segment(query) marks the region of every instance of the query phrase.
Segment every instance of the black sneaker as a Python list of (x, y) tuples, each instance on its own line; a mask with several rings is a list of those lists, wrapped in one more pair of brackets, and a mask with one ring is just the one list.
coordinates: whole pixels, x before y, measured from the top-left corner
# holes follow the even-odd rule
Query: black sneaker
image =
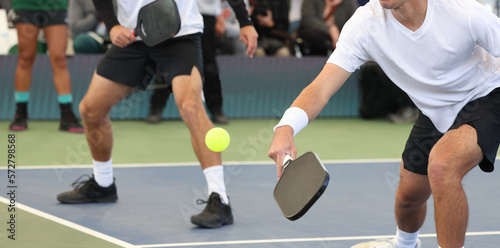
[(212, 192), (207, 202), (198, 198), (197, 203), (200, 204), (207, 204), (204, 210), (200, 214), (194, 215), (190, 218), (192, 223), (201, 227), (214, 228), (221, 227), (222, 225), (233, 224), (233, 217), (230, 205), (223, 204), (219, 194), (215, 192)]
[(28, 103), (26, 102), (18, 102), (20, 103), (16, 103), (16, 110), (14, 119), (9, 126), (9, 130), (14, 131), (23, 131), (27, 129), (27, 118), (28, 120), (27, 107)]
[(77, 118), (72, 118), (74, 119), (61, 119), (60, 121), (60, 125), (59, 130), (64, 131), (75, 133), (84, 133), (84, 129), (82, 125), (75, 119)]
[(27, 118), (25, 117), (23, 117), (18, 114), (16, 114), (14, 119), (10, 125), (9, 126), (9, 130), (14, 131), (23, 131), (27, 129)]
[(64, 131), (75, 133), (83, 133), (84, 131), (84, 129), (82, 125), (81, 125), (73, 114), (69, 115), (67, 115), (61, 118), (60, 121), (60, 125), (59, 130)]
[(72, 110), (72, 105), (69, 103), (65, 104), (60, 104), (61, 113), (60, 124), (59, 130), (64, 131), (75, 133), (81, 133), (85, 132), (83, 127), (78, 121)]
[(161, 118), (163, 110), (161, 109), (151, 109), (146, 119), (146, 122), (149, 123), (153, 124), (155, 123), (159, 123), (161, 122)]
[(228, 124), (229, 122), (229, 120), (222, 111), (217, 111), (212, 114), (212, 122), (218, 124)]
[[(93, 203), (116, 202), (118, 199), (116, 187), (114, 182), (110, 186), (105, 188), (98, 185), (93, 176), (85, 175), (81, 175), (72, 185), (74, 190), (66, 192), (61, 193), (57, 195), (57, 200), (63, 203), (77, 204), (84, 203)], [(87, 177), (87, 180), (80, 180), (84, 177)]]

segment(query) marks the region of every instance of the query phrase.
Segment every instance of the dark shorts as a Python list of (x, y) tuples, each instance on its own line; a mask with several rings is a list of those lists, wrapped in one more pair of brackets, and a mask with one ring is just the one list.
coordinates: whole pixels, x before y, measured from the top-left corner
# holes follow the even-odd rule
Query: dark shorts
[(67, 10), (49, 10), (41, 11), (19, 10), (13, 11), (12, 20), (13, 24), (22, 23), (31, 24), (41, 28), (48, 26), (55, 25), (67, 25), (68, 21), (67, 16)]
[(197, 67), (203, 78), (203, 62), (201, 48), (201, 34), (194, 34), (170, 39), (153, 47), (150, 47), (139, 41), (133, 43), (124, 48), (113, 46), (108, 50), (101, 59), (97, 67), (97, 74), (115, 82), (129, 86), (138, 89), (145, 89), (155, 76), (165, 80), (167, 84), (171, 84), (173, 78), (180, 75), (190, 75), (193, 67)]
[[(478, 137), (478, 144), (483, 153), (484, 157), (479, 166), (485, 172), (490, 172), (494, 170), (494, 164), (500, 141), (500, 88), (497, 88), (484, 97), (475, 100), (467, 104), (459, 113), (453, 124), (449, 130), (456, 129), (462, 125), (467, 124), (471, 126), (476, 130)], [(437, 130), (429, 118), (420, 112), (407, 141), (403, 154), (404, 168), (412, 172), (424, 175), (427, 175), (428, 159), (431, 150), (438, 140), (444, 135)]]

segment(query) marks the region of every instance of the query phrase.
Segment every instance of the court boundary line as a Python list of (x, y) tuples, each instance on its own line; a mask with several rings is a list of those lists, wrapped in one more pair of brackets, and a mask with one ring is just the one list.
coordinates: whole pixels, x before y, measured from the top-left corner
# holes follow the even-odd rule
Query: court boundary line
[[(136, 248), (137, 246), (124, 241), (105, 234), (91, 229), (75, 223), (47, 213), (28, 206), (18, 202), (16, 202), (16, 208), (20, 209), (37, 216), (48, 220), (65, 226), (75, 230), (89, 235), (100, 239), (119, 246), (129, 248)], [(0, 197), (0, 202), (9, 205), (11, 201), (1, 196)]]
[[(327, 160), (320, 160), (325, 164), (333, 165), (346, 164), (355, 164), (357, 163), (365, 165), (366, 164), (370, 165), (375, 164), (400, 162), (402, 158), (379, 158), (377, 159), (349, 159)], [(148, 167), (179, 167), (200, 166), (199, 162), (167, 162), (163, 163), (136, 163), (114, 164), (113, 165), (114, 168), (134, 168), (139, 167), (143, 168)], [(78, 169), (93, 168), (93, 164), (81, 164), (79, 165), (30, 165), (20, 166), (16, 169)], [(223, 162), (223, 166), (246, 165), (274, 165), (274, 162), (266, 160), (267, 161), (227, 161)], [(500, 156), (496, 156), (496, 160), (500, 160)]]
[[(166, 162), (164, 163), (135, 163), (117, 164), (113, 164), (113, 167), (118, 168), (125, 168), (148, 167), (179, 167), (200, 166), (199, 162)], [(399, 162), (402, 160), (399, 158), (382, 158), (380, 159), (353, 159), (331, 160), (321, 160), (325, 164), (331, 164), (335, 165), (340, 164), (371, 163), (369, 164), (382, 163), (388, 163)], [(81, 164), (79, 165), (26, 165), (20, 167), (15, 169), (62, 169), (69, 168), (67, 169), (93, 168), (93, 164)], [(226, 161), (222, 164), (226, 166), (243, 165), (274, 165), (274, 161), (271, 160), (267, 161)]]
[[(224, 241), (202, 242), (171, 243), (163, 244), (155, 244), (137, 245), (138, 248), (149, 248), (172, 247), (199, 246), (226, 245), (256, 244), (271, 243), (278, 243), (301, 242), (309, 242), (332, 241), (337, 241), (360, 240), (369, 240), (382, 239), (393, 238), (395, 235), (380, 235), (376, 236), (357, 236), (335, 237), (313, 238), (300, 238), (278, 239), (247, 240)], [(489, 232), (467, 232), (465, 236), (477, 236), (496, 235), (500, 235), (500, 231), (491, 231)], [(426, 238), (437, 237), (437, 233), (433, 233), (429, 234), (419, 234), (419, 238)]]

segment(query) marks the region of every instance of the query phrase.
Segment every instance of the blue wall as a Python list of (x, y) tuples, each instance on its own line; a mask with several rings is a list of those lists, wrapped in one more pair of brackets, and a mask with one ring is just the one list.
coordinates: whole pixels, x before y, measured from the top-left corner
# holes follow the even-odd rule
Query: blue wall
[[(322, 57), (288, 58), (266, 57), (249, 59), (242, 57), (220, 56), (218, 60), (223, 87), (224, 103), (224, 111), (229, 118), (267, 118), (280, 116), (305, 86), (309, 84), (321, 70), (325, 64), (326, 58)], [(29, 115), (30, 120), (53, 120), (59, 118), (59, 111), (56, 94), (52, 81), (52, 69), (47, 55), (38, 55), (33, 70), (33, 80), (30, 92)], [(330, 101), (318, 117), (359, 117), (358, 111), (360, 99), (358, 85), (358, 72), (355, 72), (338, 93)], [(12, 120), (15, 111), (14, 94), (14, 75), (18, 56), (12, 55), (0, 56), (0, 120)], [(68, 66), (71, 74), (75, 112), (77, 112), (77, 103), (81, 101), (87, 89), (100, 55), (80, 55), (68, 58)], [(152, 91), (142, 91), (134, 93), (114, 107), (109, 115), (113, 119), (142, 119), (146, 117), (148, 112), (148, 101)], [(164, 119), (181, 118), (171, 96), (163, 115)]]

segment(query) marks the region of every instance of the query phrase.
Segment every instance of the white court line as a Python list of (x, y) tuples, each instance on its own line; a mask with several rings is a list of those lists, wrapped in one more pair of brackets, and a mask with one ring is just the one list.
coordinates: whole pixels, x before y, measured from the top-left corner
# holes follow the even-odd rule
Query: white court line
[[(199, 162), (169, 162), (165, 163), (141, 163), (119, 164), (113, 164), (113, 167), (118, 168), (134, 168), (138, 167), (142, 168), (149, 167), (172, 167), (195, 166), (200, 166)], [(336, 165), (341, 164), (354, 164), (358, 163), (370, 165), (376, 163), (387, 163), (400, 162), (402, 158), (380, 158), (378, 159), (350, 159), (328, 160), (321, 160), (325, 164), (332, 164)], [(15, 169), (68, 169), (93, 168), (93, 164), (85, 164), (83, 165), (25, 165), (21, 166)], [(274, 163), (271, 159), (264, 161), (223, 161), (223, 165), (274, 165)], [(499, 155), (496, 159), (500, 159)]]
[[(167, 163), (142, 163), (120, 164), (113, 164), (113, 167), (118, 168), (134, 168), (138, 167), (142, 168), (149, 167), (169, 167), (200, 166), (199, 162), (169, 162)], [(370, 164), (377, 163), (387, 163), (398, 162), (402, 159), (398, 158), (386, 158), (384, 159), (356, 159), (334, 160), (321, 160), (325, 164), (343, 164), (366, 163)], [(72, 169), (93, 168), (93, 164), (84, 164), (82, 165), (25, 165), (21, 166), (15, 169)], [(226, 165), (274, 165), (274, 161), (271, 160), (267, 161), (224, 161), (223, 164)]]
[[(157, 244), (141, 245), (137, 245), (137, 247), (142, 248), (169, 247), (201, 246), (224, 245), (254, 244), (265, 243), (280, 243), (303, 242), (309, 242), (332, 241), (367, 240), (394, 238), (394, 235), (381, 235), (379, 236), (358, 236), (336, 237), (314, 238), (302, 238), (280, 239), (249, 240), (226, 241), (204, 242), (177, 243)], [(471, 236), (500, 235), (500, 231), (494, 231), (490, 232), (467, 232), (466, 235)], [(419, 234), (419, 238), (438, 237), (435, 233), (433, 234)]]
[[(77, 224), (60, 218), (44, 212), (38, 210), (25, 205), (18, 202), (16, 202), (16, 208), (21, 209), (25, 211), (46, 219), (68, 227), (89, 235), (93, 236), (119, 246), (127, 248), (135, 248), (136, 246), (126, 242), (96, 231)], [(11, 201), (6, 198), (0, 196), (0, 202), (4, 203), (9, 205)]]

